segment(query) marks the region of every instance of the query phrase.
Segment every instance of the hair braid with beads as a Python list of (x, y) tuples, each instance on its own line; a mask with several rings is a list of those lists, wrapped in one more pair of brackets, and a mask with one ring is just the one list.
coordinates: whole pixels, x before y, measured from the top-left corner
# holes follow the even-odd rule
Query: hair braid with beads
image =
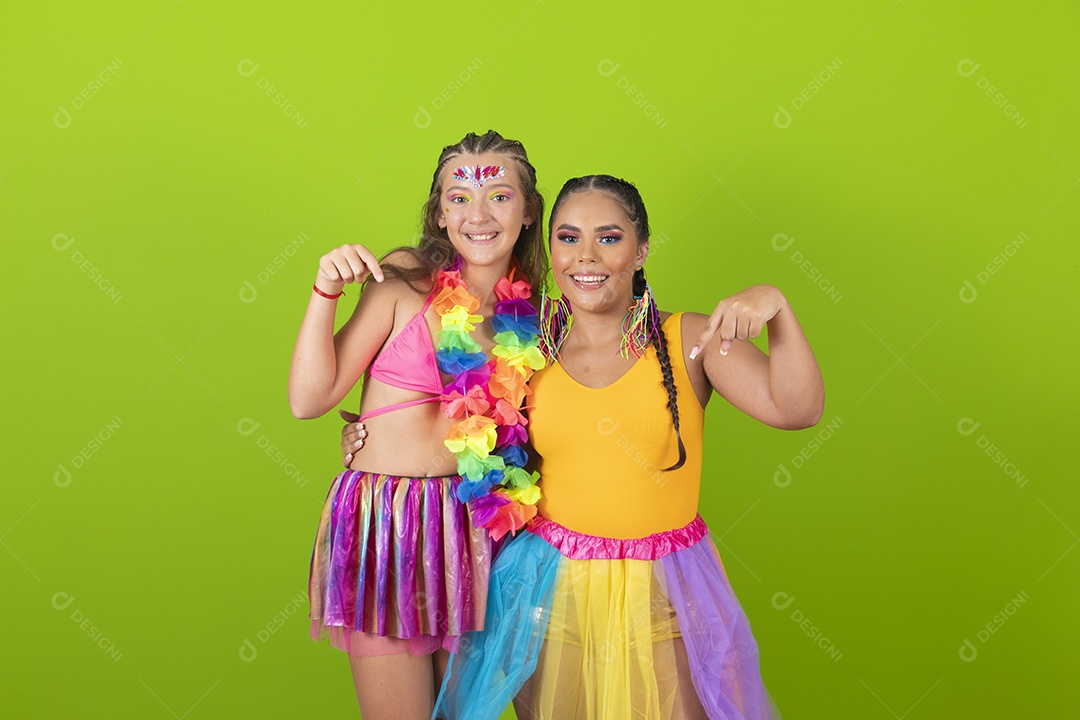
[[(620, 203), (628, 218), (634, 226), (639, 244), (647, 242), (650, 236), (647, 212), (640, 194), (633, 184), (625, 180), (608, 175), (591, 175), (568, 180), (562, 188), (553, 205), (549, 223), (549, 234), (550, 238), (555, 216), (561, 204), (572, 194), (593, 190), (604, 192)], [(686, 451), (681, 436), (676, 387), (666, 337), (658, 318), (655, 303), (650, 292), (651, 307), (648, 314), (651, 323), (652, 343), (656, 350), (668, 398), (667, 407), (671, 416), (677, 439), (679, 455), (678, 461), (662, 471), (673, 471), (682, 467), (686, 459)], [(554, 312), (551, 317), (545, 345), (552, 356), (557, 350), (568, 326), (568, 312)], [(632, 283), (635, 298), (644, 295), (646, 281), (643, 268), (634, 272)]]

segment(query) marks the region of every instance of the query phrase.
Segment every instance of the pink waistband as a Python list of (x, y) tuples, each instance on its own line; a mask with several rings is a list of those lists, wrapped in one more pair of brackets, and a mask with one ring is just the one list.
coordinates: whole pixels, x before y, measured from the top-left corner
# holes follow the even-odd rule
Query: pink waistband
[(684, 527), (657, 533), (642, 538), (622, 539), (594, 536), (574, 531), (554, 521), (537, 515), (527, 529), (542, 538), (567, 558), (578, 560), (617, 560), (621, 559), (656, 560), (678, 551), (691, 547), (703, 539), (709, 530), (700, 515)]

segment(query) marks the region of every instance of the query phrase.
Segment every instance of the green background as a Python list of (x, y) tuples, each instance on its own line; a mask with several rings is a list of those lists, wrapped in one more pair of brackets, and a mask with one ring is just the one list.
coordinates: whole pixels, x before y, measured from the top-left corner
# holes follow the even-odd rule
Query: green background
[(338, 419), (297, 422), (286, 406), (287, 363), (320, 255), (348, 241), (383, 250), (412, 239), (440, 147), (489, 126), (526, 143), (548, 201), (569, 176), (604, 171), (635, 180), (648, 203), (654, 231), (650, 276), (664, 309), (704, 311), (749, 283), (770, 282), (784, 290), (801, 319), (825, 373), (828, 399), (822, 426), (795, 434), (768, 429), (717, 401), (709, 408), (702, 507), (759, 641), (765, 682), (788, 718), (1077, 717), (1080, 509), (1075, 470), (1077, 223), (1080, 218), (1080, 142), (1077, 135), (1080, 14), (1075, 3), (856, 2), (723, 4), (589, 3), (272, 4), (165, 1), (5, 5), (0, 15), (4, 110), (0, 135), (7, 469), (0, 506), (0, 572), (6, 589), (0, 635), (4, 716), (186, 718), (350, 716), (357, 712), (345, 657), (307, 639), (306, 571), (319, 509), (338, 464)]

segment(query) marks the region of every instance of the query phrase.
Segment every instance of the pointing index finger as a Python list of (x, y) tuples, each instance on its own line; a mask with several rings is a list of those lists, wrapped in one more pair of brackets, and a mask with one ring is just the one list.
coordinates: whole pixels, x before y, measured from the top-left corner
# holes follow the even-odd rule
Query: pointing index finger
[(363, 261), (377, 282), (382, 282), (384, 279), (384, 275), (380, 265), (377, 259), (372, 252), (362, 245), (357, 245), (357, 251)]
[(723, 316), (723, 310), (718, 306), (711, 314), (708, 322), (691, 351), (689, 357), (691, 360), (695, 359), (700, 352), (702, 348), (706, 347), (720, 326)]

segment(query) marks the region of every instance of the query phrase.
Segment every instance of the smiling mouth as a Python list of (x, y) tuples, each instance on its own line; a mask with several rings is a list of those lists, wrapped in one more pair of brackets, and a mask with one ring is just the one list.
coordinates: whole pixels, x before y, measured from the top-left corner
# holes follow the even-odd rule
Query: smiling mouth
[(473, 234), (465, 233), (464, 236), (471, 242), (489, 242), (497, 238), (499, 234), (498, 232), (490, 232), (486, 233), (479, 233)]
[(577, 275), (570, 275), (570, 278), (580, 287), (587, 289), (598, 288), (608, 279), (609, 275), (585, 274), (579, 274)]

